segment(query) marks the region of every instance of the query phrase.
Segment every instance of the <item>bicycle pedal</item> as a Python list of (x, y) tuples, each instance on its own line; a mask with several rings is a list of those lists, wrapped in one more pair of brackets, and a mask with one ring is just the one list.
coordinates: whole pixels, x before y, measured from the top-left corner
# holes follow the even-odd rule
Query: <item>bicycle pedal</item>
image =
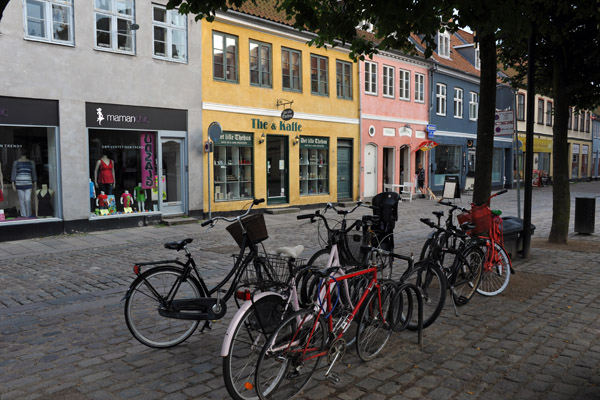
[(463, 296), (459, 296), (456, 300), (457, 307), (458, 306), (462, 306), (466, 305), (469, 301), (469, 299)]
[(331, 372), (326, 377), (330, 382), (334, 384), (338, 384), (341, 380), (341, 377), (335, 373)]

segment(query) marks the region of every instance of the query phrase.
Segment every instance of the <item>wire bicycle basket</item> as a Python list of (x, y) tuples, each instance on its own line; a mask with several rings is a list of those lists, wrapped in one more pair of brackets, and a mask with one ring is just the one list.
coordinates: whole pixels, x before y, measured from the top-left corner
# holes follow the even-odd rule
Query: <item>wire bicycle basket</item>
[[(292, 275), (305, 266), (307, 260), (301, 259), (292, 259), (273, 254), (257, 254), (249, 261), (238, 282), (238, 286), (262, 288), (271, 287), (281, 285), (288, 285)], [(292, 269), (290, 272), (290, 262)]]
[[(254, 245), (260, 243), (268, 238), (268, 234), (264, 218), (264, 214), (261, 213), (249, 215), (241, 219), (241, 222), (247, 234), (247, 241), (246, 245)], [(242, 227), (238, 221), (226, 226), (226, 231), (227, 230), (241, 249), (243, 242), (243, 232)]]

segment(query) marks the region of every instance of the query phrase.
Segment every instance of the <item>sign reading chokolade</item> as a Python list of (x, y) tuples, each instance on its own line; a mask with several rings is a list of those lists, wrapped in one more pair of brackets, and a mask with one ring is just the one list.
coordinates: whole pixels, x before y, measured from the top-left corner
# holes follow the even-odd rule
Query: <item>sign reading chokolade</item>
[(113, 128), (124, 129), (157, 130), (187, 131), (187, 111), (183, 110), (160, 108), (120, 105), (100, 103), (85, 103), (86, 125), (89, 128)]

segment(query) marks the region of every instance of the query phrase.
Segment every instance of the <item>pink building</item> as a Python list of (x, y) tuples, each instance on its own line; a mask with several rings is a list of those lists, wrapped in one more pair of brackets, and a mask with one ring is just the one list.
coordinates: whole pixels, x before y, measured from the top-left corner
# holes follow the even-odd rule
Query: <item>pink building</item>
[(384, 52), (360, 62), (361, 105), (360, 124), (362, 145), (361, 164), (361, 198), (369, 198), (385, 189), (384, 185), (400, 185), (410, 181), (414, 193), (416, 183), (415, 172), (418, 164), (422, 163), (426, 171), (429, 164), (426, 151), (421, 148), (424, 142), (428, 140), (426, 128), (429, 120), (429, 96), (430, 64), (425, 59), (394, 52)]

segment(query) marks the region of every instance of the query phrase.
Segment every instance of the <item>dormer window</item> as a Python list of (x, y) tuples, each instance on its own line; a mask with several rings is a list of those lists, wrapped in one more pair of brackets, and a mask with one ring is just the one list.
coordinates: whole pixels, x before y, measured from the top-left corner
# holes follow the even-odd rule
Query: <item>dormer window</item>
[(439, 33), (438, 34), (438, 46), (437, 50), (439, 56), (447, 58), (450, 58), (450, 34), (447, 32), (441, 32)]
[(477, 70), (480, 70), (481, 66), (480, 57), (480, 52), (479, 45), (476, 45), (475, 48), (474, 65)]

